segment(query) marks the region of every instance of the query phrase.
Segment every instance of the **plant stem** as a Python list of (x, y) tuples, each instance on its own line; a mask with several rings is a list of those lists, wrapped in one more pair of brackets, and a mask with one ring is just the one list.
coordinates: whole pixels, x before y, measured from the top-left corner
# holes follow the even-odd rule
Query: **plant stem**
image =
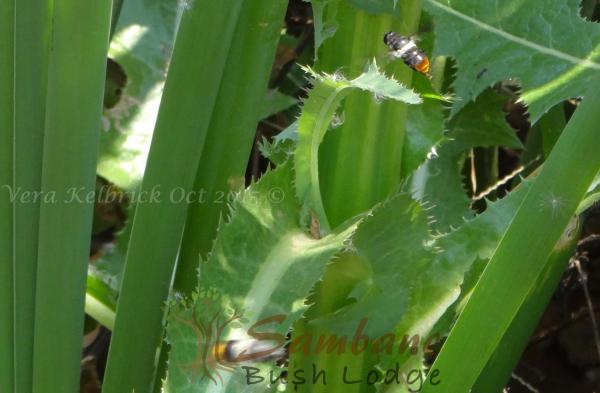
[[(321, 188), (326, 215), (333, 228), (353, 216), (371, 208), (395, 190), (401, 178), (402, 155), (408, 106), (395, 103), (376, 103), (371, 94), (364, 94), (347, 97), (340, 115), (345, 121), (339, 128), (326, 136), (319, 150)], [(392, 29), (408, 36), (416, 32), (421, 14), (421, 0), (402, 2), (402, 20), (396, 15), (370, 15), (343, 2), (332, 3), (328, 12), (335, 15), (338, 28), (335, 36), (325, 42), (320, 50), (320, 59), (316, 68), (328, 72), (334, 72), (341, 69), (348, 78), (356, 77), (368, 61), (387, 51), (383, 42), (383, 35)], [(360, 278), (350, 272), (364, 272), (364, 266), (352, 258), (341, 256), (339, 262), (331, 265), (317, 293), (318, 298), (313, 310), (317, 315), (335, 311)], [(374, 360), (364, 356), (356, 356), (351, 354), (308, 356), (297, 354), (290, 361), (299, 369), (310, 370), (313, 364), (337, 376), (345, 367), (354, 375), (364, 375), (364, 371), (372, 367)], [(361, 392), (367, 389), (366, 384), (334, 387), (330, 386), (301, 387), (301, 392)], [(396, 63), (387, 67), (388, 72), (403, 84), (410, 87), (413, 72), (402, 64)], [(314, 337), (323, 337), (336, 333), (320, 327), (312, 327), (301, 321), (295, 334), (309, 333)], [(338, 268), (346, 272), (341, 280)]]

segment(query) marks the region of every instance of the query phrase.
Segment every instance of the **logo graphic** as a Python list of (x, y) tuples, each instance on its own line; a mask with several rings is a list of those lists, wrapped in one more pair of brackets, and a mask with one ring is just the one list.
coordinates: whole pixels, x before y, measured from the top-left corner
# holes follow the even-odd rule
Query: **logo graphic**
[(191, 312), (191, 318), (185, 320), (180, 317), (175, 316), (177, 321), (193, 329), (196, 335), (197, 351), (195, 360), (189, 364), (182, 365), (191, 375), (202, 380), (206, 378), (216, 384), (223, 383), (221, 372), (233, 372), (237, 363), (231, 352), (235, 342), (223, 340), (223, 336), (226, 331), (243, 321), (243, 316), (240, 311), (222, 306), (227, 301), (217, 290), (210, 288), (200, 291)]

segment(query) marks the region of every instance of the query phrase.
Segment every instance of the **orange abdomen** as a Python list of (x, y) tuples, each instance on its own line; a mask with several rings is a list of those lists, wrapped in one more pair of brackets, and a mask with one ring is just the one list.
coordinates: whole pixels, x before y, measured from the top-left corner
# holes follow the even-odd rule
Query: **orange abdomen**
[(420, 63), (415, 66), (415, 69), (419, 72), (427, 75), (429, 71), (430, 65), (429, 61), (427, 57), (425, 57)]

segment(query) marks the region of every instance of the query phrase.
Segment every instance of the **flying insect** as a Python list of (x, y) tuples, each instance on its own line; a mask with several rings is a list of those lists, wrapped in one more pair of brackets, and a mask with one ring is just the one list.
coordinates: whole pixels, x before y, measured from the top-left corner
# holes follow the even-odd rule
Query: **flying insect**
[(391, 53), (394, 57), (402, 59), (407, 66), (431, 79), (430, 73), (429, 75), (430, 63), (426, 53), (418, 47), (413, 37), (406, 37), (392, 31), (384, 34), (384, 43), (389, 47), (392, 52)]

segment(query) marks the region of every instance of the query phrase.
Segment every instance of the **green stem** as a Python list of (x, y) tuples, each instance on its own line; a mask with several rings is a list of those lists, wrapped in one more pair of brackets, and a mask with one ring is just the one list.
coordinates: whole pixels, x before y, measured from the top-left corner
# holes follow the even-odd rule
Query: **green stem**
[[(401, 179), (401, 168), (407, 110), (407, 106), (394, 103), (376, 103), (371, 94), (364, 93), (349, 96), (340, 110), (346, 120), (339, 128), (318, 140), (321, 166), (316, 174), (311, 172), (312, 182), (319, 181), (318, 186), (313, 186), (313, 203), (317, 190), (323, 199), (324, 209), (330, 224), (335, 227), (349, 218), (370, 208), (393, 192)], [(331, 16), (335, 14), (338, 28), (335, 36), (325, 42), (320, 51), (320, 58), (317, 68), (327, 72), (343, 71), (348, 77), (356, 77), (368, 61), (386, 52), (382, 36), (391, 29), (410, 36), (416, 32), (421, 14), (421, 0), (402, 2), (402, 21), (391, 15), (370, 15), (342, 2), (332, 3), (328, 11)], [(340, 277), (338, 269), (348, 272), (364, 272), (364, 266), (351, 258), (341, 258), (339, 264), (332, 265), (321, 283), (314, 312), (318, 314), (324, 314), (335, 311), (358, 280), (358, 276), (345, 274)], [(374, 359), (350, 354), (309, 356), (295, 354), (289, 362), (299, 369), (310, 370), (313, 364), (328, 371), (332, 375), (341, 375), (345, 366), (354, 375), (362, 375), (374, 365)], [(366, 384), (351, 385), (303, 387), (303, 392), (367, 392)], [(407, 87), (411, 85), (412, 71), (397, 61), (387, 67), (387, 71)], [(309, 333), (316, 338), (336, 333), (323, 328), (305, 325), (301, 322), (294, 334)], [(313, 158), (313, 166), (319, 162)]]
[(85, 300), (85, 313), (92, 317), (96, 321), (104, 326), (108, 329), (112, 331), (114, 327), (115, 313), (111, 308), (99, 299), (89, 293), (86, 293)]
[(318, 118), (315, 124), (315, 129), (311, 132), (310, 159), (310, 164), (311, 200), (318, 218), (321, 230), (325, 233), (329, 233), (331, 228), (324, 207), (321, 192), (319, 176), (319, 149), (325, 135), (332, 119), (344, 96), (341, 94), (344, 89), (343, 87), (334, 90), (327, 98), (318, 114)]
[(441, 92), (444, 85), (444, 76), (446, 67), (447, 59), (445, 56), (439, 56), (434, 58), (432, 62), (431, 68), (432, 82), (432, 86), (436, 92)]

